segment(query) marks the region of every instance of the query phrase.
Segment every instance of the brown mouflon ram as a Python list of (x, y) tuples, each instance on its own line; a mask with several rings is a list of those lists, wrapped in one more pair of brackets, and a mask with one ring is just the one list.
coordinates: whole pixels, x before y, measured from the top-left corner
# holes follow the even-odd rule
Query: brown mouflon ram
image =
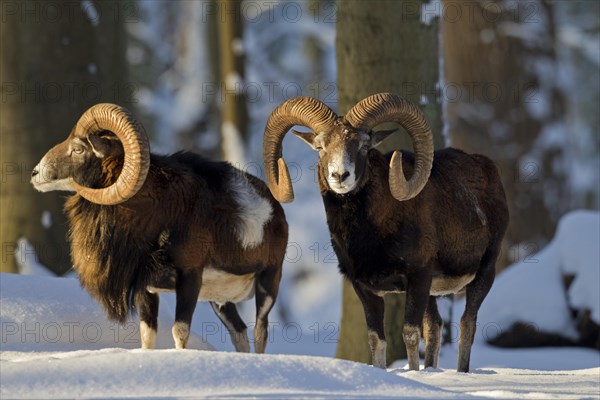
[[(422, 325), (426, 343), (425, 367), (437, 367), (441, 337), (442, 321), (437, 309), (436, 297), (466, 291), (466, 308), (461, 320), (458, 365), (458, 371), (468, 372), (470, 353), (475, 333), (477, 313), (494, 280), (496, 262), (509, 218), (504, 190), (494, 163), (486, 157), (449, 148), (434, 152), (431, 130), (420, 110), (401, 97), (388, 93), (380, 93), (366, 98), (358, 103), (344, 116), (338, 116), (322, 102), (309, 97), (298, 97), (284, 102), (272, 112), (265, 128), (263, 150), (266, 178), (272, 193), (281, 202), (293, 201), (293, 190), (282, 152), (282, 139), (294, 125), (307, 126), (312, 132), (293, 132), (319, 153), (318, 178), (334, 249), (338, 258), (340, 271), (352, 284), (363, 305), (368, 328), (368, 339), (372, 354), (373, 365), (384, 368), (386, 364), (386, 344), (384, 334), (384, 293), (407, 292), (403, 337), (407, 350), (410, 370), (419, 370), (418, 348)], [(385, 122), (394, 122), (404, 127), (412, 139), (415, 152), (398, 151), (386, 156), (373, 148), (394, 131), (373, 131), (374, 127)]]
[(236, 350), (246, 352), (250, 350), (246, 326), (238, 314), (235, 303), (256, 296), (255, 352), (264, 353), (267, 339), (268, 315), (277, 297), (288, 233), (288, 227), (283, 210), (262, 181), (223, 162), (209, 161), (195, 154), (182, 152), (167, 156), (151, 155), (145, 130), (126, 109), (110, 104), (97, 104), (84, 113), (66, 140), (49, 150), (32, 172), (32, 183), (38, 191), (74, 191), (65, 206), (70, 226), (69, 236), (74, 267), (84, 288), (99, 301), (111, 319), (124, 323), (132, 310), (139, 313), (142, 348), (154, 348), (160, 291), (176, 292), (176, 315), (172, 331), (176, 348), (186, 348), (190, 324), (197, 300), (207, 300), (230, 333)]

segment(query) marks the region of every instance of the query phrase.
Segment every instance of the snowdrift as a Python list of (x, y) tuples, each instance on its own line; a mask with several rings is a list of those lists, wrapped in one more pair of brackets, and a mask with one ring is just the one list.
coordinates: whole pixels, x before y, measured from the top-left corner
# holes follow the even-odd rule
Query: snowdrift
[[(547, 246), (537, 253), (531, 254), (498, 275), (478, 314), (478, 329), (475, 340), (488, 342), (509, 331), (515, 323), (528, 324), (534, 331), (554, 334), (574, 342), (578, 342), (580, 334), (576, 327), (578, 320), (572, 316), (572, 310), (580, 315), (587, 311), (596, 324), (600, 324), (600, 213), (595, 211), (575, 211), (565, 215), (559, 223), (555, 237)], [(464, 300), (456, 303), (453, 315), (454, 327), (458, 325), (464, 306)], [(572, 283), (565, 290), (564, 277), (570, 275), (573, 279)]]
[[(58, 351), (117, 347), (134, 349), (140, 347), (138, 319), (135, 318), (123, 326), (107, 319), (103, 310), (79, 285), (78, 279), (0, 274), (0, 305), (1, 347), (3, 351), (16, 349), (22, 351)], [(171, 327), (174, 319), (165, 309), (161, 308), (158, 323), (157, 348), (174, 348)], [(214, 349), (198, 335), (193, 334), (190, 338), (190, 348), (209, 350)]]
[(215, 352), (164, 350), (155, 351), (108, 349), (99, 351), (81, 351), (66, 353), (19, 356), (4, 355), (12, 360), (10, 368), (3, 368), (0, 397), (5, 398), (21, 397), (26, 398), (152, 397), (177, 397), (192, 396), (196, 398), (267, 396), (273, 398), (286, 398), (294, 396), (340, 398), (367, 395), (383, 399), (409, 392), (411, 397), (426, 398), (455, 398), (453, 393), (386, 372), (363, 364), (317, 357), (242, 354)]
[[(600, 353), (593, 350), (565, 348), (559, 349), (498, 350), (480, 343), (474, 345), (472, 358), (473, 374), (455, 373), (456, 345), (443, 347), (439, 365), (446, 370), (408, 371), (403, 360), (387, 371), (362, 364), (330, 358), (284, 354), (270, 355), (241, 354), (229, 352), (193, 350), (140, 350), (136, 321), (119, 328), (105, 319), (103, 311), (80, 287), (76, 279), (0, 274), (0, 398), (104, 398), (145, 397), (241, 398), (256, 397), (279, 398), (392, 398), (401, 397), (434, 399), (451, 398), (562, 398), (598, 397), (600, 393)], [(324, 346), (308, 338), (292, 343), (282, 340), (283, 336), (274, 334), (275, 342), (267, 346), (267, 351), (288, 353), (301, 344), (306, 352), (330, 353), (335, 343)], [(159, 340), (162, 347), (172, 348), (172, 341), (169, 329), (173, 318), (161, 308)], [(212, 347), (196, 334), (192, 345), (203, 350)], [(223, 347), (223, 343), (215, 342), (217, 348)]]

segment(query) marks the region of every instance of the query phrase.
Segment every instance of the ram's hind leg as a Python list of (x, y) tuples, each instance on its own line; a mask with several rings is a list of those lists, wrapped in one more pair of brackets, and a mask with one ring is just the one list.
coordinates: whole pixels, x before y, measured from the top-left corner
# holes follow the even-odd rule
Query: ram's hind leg
[(256, 324), (254, 330), (254, 347), (256, 353), (264, 353), (266, 347), (268, 335), (268, 315), (275, 303), (278, 293), (281, 276), (281, 268), (276, 267), (272, 267), (266, 269), (257, 276), (256, 281)]
[(210, 301), (210, 303), (215, 313), (228, 330), (231, 337), (231, 340), (237, 352), (250, 352), (249, 340), (247, 334), (247, 326), (241, 318), (237, 310), (236, 305), (230, 302), (220, 305)]
[(190, 333), (190, 327), (194, 311), (197, 303), (201, 285), (201, 278), (197, 272), (191, 271), (178, 271), (176, 281), (176, 309), (175, 322), (172, 328), (172, 332), (176, 348), (181, 349), (186, 348)]
[(139, 311), (140, 321), (140, 331), (141, 345), (143, 349), (152, 349), (155, 347), (155, 343), (157, 330), (157, 319), (159, 307), (159, 295), (156, 293), (151, 293), (143, 289), (142, 291), (138, 292), (135, 298), (136, 305)]
[(442, 321), (438, 311), (436, 297), (430, 295), (423, 322), (423, 334), (426, 343), (425, 352), (425, 368), (432, 367), (437, 369), (441, 341)]
[(498, 255), (498, 251), (492, 251), (488, 250), (485, 254), (482, 259), (480, 268), (472, 282), (467, 285), (466, 292), (466, 303), (465, 310), (461, 319), (460, 325), (459, 351), (457, 372), (469, 372), (471, 348), (473, 343), (476, 329), (477, 315), (479, 309), (484, 299), (488, 293), (493, 283), (495, 276), (495, 263)]

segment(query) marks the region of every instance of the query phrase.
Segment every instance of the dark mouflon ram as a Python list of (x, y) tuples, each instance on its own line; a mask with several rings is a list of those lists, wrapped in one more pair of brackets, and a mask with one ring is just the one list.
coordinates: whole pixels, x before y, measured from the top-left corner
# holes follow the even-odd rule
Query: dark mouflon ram
[[(299, 97), (286, 101), (275, 109), (269, 117), (264, 133), (263, 154), (268, 185), (276, 199), (282, 202), (293, 201), (293, 190), (282, 152), (282, 141), (286, 133), (295, 125), (308, 127), (312, 132), (293, 132), (319, 153), (318, 180), (325, 208), (332, 243), (338, 259), (340, 271), (352, 284), (364, 307), (373, 366), (386, 367), (386, 344), (384, 334), (384, 293), (407, 292), (403, 337), (407, 350), (410, 370), (419, 370), (419, 343), (421, 322), (426, 343), (425, 367), (437, 367), (441, 337), (442, 320), (437, 309), (436, 297), (466, 291), (466, 306), (460, 325), (458, 371), (469, 371), (470, 353), (475, 333), (477, 313), (493, 282), (495, 275), (495, 265), (509, 218), (504, 190), (494, 163), (486, 157), (449, 148), (434, 152), (431, 130), (420, 110), (401, 97), (388, 93), (380, 93), (364, 99), (351, 108), (345, 116), (338, 116), (324, 103), (309, 97)], [(385, 122), (393, 122), (403, 126), (412, 139), (415, 152), (397, 151), (391, 155), (384, 155), (373, 148), (394, 131), (373, 131), (374, 127)]]
[(264, 352), (267, 341), (268, 315), (277, 297), (288, 233), (287, 222), (282, 208), (262, 181), (223, 162), (210, 161), (192, 153), (178, 153), (168, 156), (151, 155), (145, 130), (126, 109), (110, 104), (97, 104), (83, 114), (66, 140), (48, 151), (32, 172), (32, 183), (38, 191), (74, 191), (65, 206), (70, 226), (69, 236), (74, 267), (84, 288), (100, 302), (110, 318), (123, 323), (134, 309), (139, 313), (142, 348), (154, 348), (160, 291), (176, 292), (176, 315), (172, 331), (176, 348), (186, 348), (191, 320), (198, 300), (207, 300), (230, 333), (236, 350), (246, 352), (250, 350), (245, 324), (238, 314), (235, 303), (256, 296), (257, 313), (254, 333), (256, 353)]

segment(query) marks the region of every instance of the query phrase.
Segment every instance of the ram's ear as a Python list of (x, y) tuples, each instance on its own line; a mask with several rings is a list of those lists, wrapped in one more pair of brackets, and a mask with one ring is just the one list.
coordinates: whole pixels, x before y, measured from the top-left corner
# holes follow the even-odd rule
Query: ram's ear
[(393, 129), (391, 130), (382, 130), (373, 132), (371, 136), (371, 146), (374, 147), (378, 146), (380, 143), (393, 133), (397, 131), (399, 129)]
[(315, 139), (317, 135), (313, 132), (305, 132), (297, 131), (292, 129), (291, 132), (295, 135), (301, 139), (311, 147), (311, 148), (316, 149), (315, 144)]
[(116, 136), (112, 135), (100, 134), (102, 135), (89, 135), (87, 139), (90, 144), (95, 155), (99, 158), (106, 158), (107, 156), (114, 155), (118, 151), (122, 152), (122, 146), (119, 146), (119, 141)]

